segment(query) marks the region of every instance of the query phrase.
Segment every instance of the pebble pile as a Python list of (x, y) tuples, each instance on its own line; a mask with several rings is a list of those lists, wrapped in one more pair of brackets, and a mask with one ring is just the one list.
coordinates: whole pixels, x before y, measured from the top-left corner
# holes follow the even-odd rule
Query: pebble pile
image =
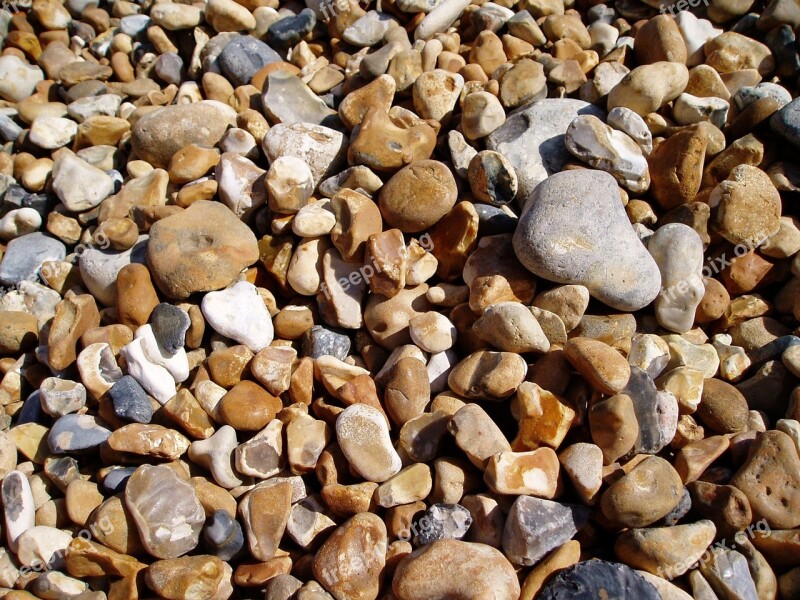
[(0, 600), (173, 600), (797, 600), (800, 595), (800, 1), (790, 0), (462, 0), (6, 0), (0, 17)]

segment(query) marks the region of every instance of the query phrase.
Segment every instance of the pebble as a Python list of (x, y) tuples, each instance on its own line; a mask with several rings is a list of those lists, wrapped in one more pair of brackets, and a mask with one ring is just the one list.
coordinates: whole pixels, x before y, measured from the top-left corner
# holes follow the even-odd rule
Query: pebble
[(191, 325), (191, 320), (187, 312), (169, 303), (160, 303), (152, 309), (150, 316), (151, 329), (161, 353), (170, 357), (178, 353), (185, 345), (186, 334)]
[(377, 597), (382, 583), (383, 570), (386, 562), (387, 536), (386, 527), (381, 519), (374, 514), (360, 513), (348, 520), (336, 529), (317, 552), (313, 562), (313, 574), (325, 589), (336, 597), (345, 598), (358, 598)]
[(415, 233), (429, 228), (441, 220), (455, 205), (457, 197), (457, 189), (455, 180), (449, 169), (443, 163), (432, 160), (424, 160), (412, 163), (400, 170), (390, 178), (382, 188), (378, 204), (383, 218), (390, 226), (398, 229), (404, 233)]
[(52, 452), (56, 454), (61, 454), (80, 451), (95, 448), (107, 440), (112, 432), (101, 425), (100, 421), (89, 415), (68, 414), (59, 418), (50, 429), (48, 436), (48, 443)]
[(462, 130), (465, 137), (469, 140), (476, 140), (487, 136), (502, 126), (506, 119), (505, 112), (497, 96), (487, 92), (480, 91), (470, 93), (465, 97), (462, 112)]
[(40, 390), (41, 403), (44, 411), (48, 414), (54, 417), (59, 417), (79, 411), (86, 404), (86, 388), (80, 383), (68, 380), (51, 377), (46, 379), (41, 383)]
[(204, 201), (197, 201), (185, 210), (160, 220), (151, 227), (147, 248), (148, 264), (154, 281), (162, 292), (171, 298), (183, 299), (195, 292), (221, 289), (233, 282), (242, 269), (256, 261), (258, 257), (258, 249), (255, 237), (249, 229), (235, 217), (233, 213), (220, 203)]
[(482, 315), (473, 325), (472, 329), (477, 336), (497, 348), (506, 352), (523, 353), (529, 352), (546, 353), (550, 348), (550, 343), (533, 313), (521, 303), (513, 302), (500, 302), (487, 308)]
[(566, 146), (572, 154), (595, 168), (609, 172), (620, 184), (634, 192), (643, 192), (649, 187), (650, 179), (647, 163), (638, 144), (624, 132), (613, 129), (592, 115), (577, 116), (570, 125), (565, 136)]
[(5, 55), (0, 58), (0, 82), (0, 98), (12, 102), (19, 102), (31, 96), (37, 83), (41, 82), (44, 78), (42, 71), (36, 66), (30, 64), (15, 55)]
[(274, 333), (271, 317), (256, 287), (247, 282), (239, 282), (227, 289), (206, 294), (201, 305), (204, 317), (217, 332), (245, 345), (253, 352), (257, 352), (271, 343)]
[(476, 154), (469, 163), (467, 171), (467, 178), (474, 195), (480, 200), (495, 206), (501, 206), (510, 203), (516, 196), (518, 189), (518, 182), (516, 173), (513, 167), (503, 155), (493, 151), (486, 150)]
[(244, 547), (244, 536), (240, 523), (224, 510), (216, 509), (206, 522), (203, 529), (203, 540), (208, 551), (222, 560), (228, 561), (237, 556)]
[(144, 547), (154, 557), (163, 559), (176, 558), (194, 549), (197, 545), (205, 517), (203, 509), (192, 486), (177, 475), (173, 470), (166, 466), (141, 465), (131, 476), (125, 488), (125, 503), (135, 523)]
[(511, 395), (523, 380), (527, 371), (527, 366), (523, 358), (517, 354), (509, 352), (479, 351), (468, 356), (455, 366), (448, 377), (448, 386), (462, 397), (478, 400), (500, 401)]
[(311, 170), (315, 185), (334, 174), (344, 161), (348, 147), (347, 139), (341, 132), (319, 125), (298, 123), (288, 124), (280, 123), (270, 128), (263, 140), (262, 147), (270, 163), (284, 156), (290, 156), (305, 162)]
[(513, 564), (527, 566), (535, 564), (549, 552), (569, 541), (588, 522), (590, 511), (587, 507), (562, 503), (525, 495), (517, 497), (512, 505), (507, 517), (502, 538), (502, 547), (506, 556)]
[(276, 122), (288, 124), (297, 123), (307, 123), (335, 127), (338, 123), (338, 113), (329, 107), (298, 77), (285, 71), (276, 70), (270, 73), (264, 86), (262, 101), (266, 112)]
[(569, 598), (589, 598), (599, 590), (603, 590), (610, 597), (626, 597), (633, 595), (644, 600), (657, 600), (663, 597), (652, 584), (634, 570), (623, 564), (609, 562), (597, 559), (593, 559), (579, 562), (560, 571), (545, 584), (538, 597), (544, 600), (565, 600)]
[(0, 491), (2, 495), (6, 536), (10, 550), (17, 551), (20, 536), (35, 526), (35, 506), (30, 484), (25, 474), (17, 470), (13, 470), (4, 477)]
[(683, 92), (687, 85), (689, 76), (687, 68), (681, 63), (661, 61), (637, 67), (624, 77), (611, 91), (608, 98), (608, 110), (618, 107), (627, 107), (643, 117), (650, 113), (657, 111), (663, 105), (675, 99)]
[(445, 0), (436, 5), (424, 18), (415, 30), (414, 37), (415, 40), (427, 40), (433, 37), (438, 33), (444, 32), (464, 11), (469, 4), (465, 0)]
[(35, 232), (12, 239), (7, 245), (0, 268), (0, 283), (7, 286), (15, 285), (25, 280), (35, 280), (43, 263), (50, 261), (60, 261), (65, 258), (66, 252), (64, 244), (59, 241), (39, 232)]
[[(585, 285), (595, 298), (619, 310), (636, 310), (652, 302), (658, 293), (660, 278), (657, 265), (630, 228), (628, 219), (618, 198), (617, 186), (612, 177), (601, 171), (568, 171), (553, 176), (537, 188), (530, 200), (530, 209), (524, 212), (514, 236), (514, 250), (521, 263), (538, 276), (560, 283)], [(565, 201), (570, 210), (563, 210)]]
[(192, 143), (201, 146), (214, 146), (222, 137), (227, 127), (235, 125), (235, 115), (230, 107), (219, 102), (211, 100), (204, 100), (195, 104), (168, 106), (149, 113), (140, 118), (131, 129), (131, 141), (134, 151), (139, 158), (146, 160), (155, 167), (166, 169), (173, 154)]
[(797, 461), (796, 448), (790, 436), (781, 431), (774, 430), (757, 434), (752, 444), (746, 461), (731, 479), (730, 484), (742, 491), (749, 500), (755, 522), (764, 518), (770, 527), (780, 529), (790, 529), (798, 526), (798, 518), (797, 505), (800, 499), (796, 491), (800, 475), (800, 466)]
[(459, 540), (465, 536), (472, 523), (472, 518), (469, 511), (464, 507), (458, 504), (446, 504), (438, 503), (431, 506), (418, 521), (419, 531), (414, 538), (414, 545), (423, 546), (437, 541), (446, 539)]
[(335, 428), (337, 441), (349, 463), (365, 480), (381, 483), (398, 473), (401, 468), (401, 459), (390, 443), (389, 432), (384, 416), (379, 410), (367, 405), (355, 404), (342, 411), (337, 418)]
[(667, 460), (651, 455), (639, 463), (628, 473), (611, 485), (601, 496), (600, 504), (603, 515), (610, 520), (627, 527), (645, 527), (664, 517), (677, 506), (683, 493), (683, 485), (679, 475)]
[(662, 226), (647, 240), (647, 247), (659, 268), (661, 275), (661, 290), (654, 303), (656, 316), (660, 325), (666, 329), (681, 333), (688, 331), (692, 328), (695, 318), (696, 310), (706, 292), (702, 277), (702, 270), (704, 265), (703, 244), (699, 235), (689, 226), (679, 223), (671, 223)]
[(223, 425), (212, 435), (206, 439), (192, 442), (189, 447), (189, 456), (192, 461), (208, 469), (217, 484), (224, 488), (229, 489), (235, 488), (243, 483), (237, 476), (232, 467), (232, 455), (238, 444), (236, 432), (230, 425)]

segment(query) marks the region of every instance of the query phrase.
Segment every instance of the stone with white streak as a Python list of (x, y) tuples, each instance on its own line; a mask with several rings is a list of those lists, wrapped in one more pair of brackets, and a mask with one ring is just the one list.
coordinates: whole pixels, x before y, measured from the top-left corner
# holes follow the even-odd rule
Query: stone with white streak
[(641, 147), (626, 132), (613, 129), (593, 115), (581, 115), (574, 119), (567, 130), (565, 137), (566, 146), (573, 155), (593, 167), (609, 172), (621, 185), (634, 192), (645, 192), (649, 186), (650, 178), (647, 161), (642, 153)]

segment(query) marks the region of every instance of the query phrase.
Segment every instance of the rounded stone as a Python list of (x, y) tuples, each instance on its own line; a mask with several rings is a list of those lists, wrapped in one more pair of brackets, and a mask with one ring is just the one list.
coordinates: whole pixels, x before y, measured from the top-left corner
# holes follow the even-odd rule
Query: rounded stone
[(436, 223), (452, 209), (457, 199), (457, 189), (455, 180), (449, 168), (443, 163), (433, 160), (421, 160), (410, 164), (399, 171), (383, 186), (379, 199), (379, 207), (384, 220), (390, 225), (406, 233), (415, 233), (427, 229)]

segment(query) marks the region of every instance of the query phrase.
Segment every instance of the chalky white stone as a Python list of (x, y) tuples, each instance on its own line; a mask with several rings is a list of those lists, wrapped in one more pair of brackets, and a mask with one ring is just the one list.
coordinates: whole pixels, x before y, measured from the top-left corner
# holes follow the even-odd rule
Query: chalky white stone
[(72, 539), (72, 533), (54, 527), (44, 526), (34, 526), (21, 534), (17, 540), (19, 561), (24, 565), (35, 567), (40, 566), (40, 570), (52, 569), (56, 570), (64, 568), (66, 550)]
[(682, 333), (691, 329), (694, 322), (695, 312), (705, 293), (705, 288), (702, 277), (704, 257), (702, 240), (694, 229), (681, 223), (670, 223), (659, 228), (647, 241), (647, 247), (660, 269), (662, 285), (655, 303), (656, 318), (661, 326), (672, 331)]
[(352, 468), (368, 481), (382, 483), (400, 471), (402, 467), (402, 461), (392, 445), (385, 416), (377, 409), (368, 405), (359, 403), (350, 406), (337, 416), (335, 428), (338, 443)]
[(225, 424), (210, 437), (204, 440), (193, 441), (189, 449), (189, 458), (194, 462), (208, 469), (217, 484), (227, 489), (231, 489), (242, 484), (242, 480), (237, 477), (232, 467), (232, 455), (238, 444), (235, 428)]
[(247, 158), (238, 154), (227, 152), (222, 154), (215, 170), (215, 176), (218, 183), (220, 199), (240, 218), (245, 218), (254, 210), (266, 202), (266, 193), (263, 180), (265, 171)]
[(41, 69), (24, 61), (17, 56), (9, 54), (0, 56), (0, 98), (13, 102), (18, 102), (27, 98), (34, 92), (36, 84), (44, 79), (44, 75)]
[(151, 395), (163, 405), (176, 394), (175, 379), (165, 367), (152, 363), (147, 357), (144, 347), (145, 339), (137, 338), (119, 350), (127, 363), (128, 373)]
[(240, 281), (226, 289), (207, 293), (200, 304), (203, 315), (214, 330), (221, 334), (247, 346), (252, 352), (257, 352), (271, 343), (274, 336), (274, 331), (271, 317), (255, 285), (245, 281)]
[(5, 214), (0, 221), (0, 239), (7, 241), (29, 233), (39, 230), (42, 224), (42, 218), (38, 211), (32, 208), (24, 207), (25, 208), (14, 209)]
[(69, 211), (80, 212), (90, 209), (98, 205), (107, 197), (114, 192), (114, 183), (111, 177), (100, 169), (84, 161), (68, 149), (63, 149), (56, 153), (52, 174), (52, 183), (54, 192)]
[(724, 127), (727, 120), (728, 113), (730, 106), (728, 102), (722, 98), (712, 97), (698, 97), (687, 93), (683, 93), (674, 101), (673, 108), (673, 115), (678, 124), (684, 125), (688, 125), (704, 121), (708, 121), (720, 129)]
[(31, 125), (29, 138), (31, 142), (41, 148), (51, 150), (63, 147), (71, 142), (77, 133), (78, 129), (78, 124), (73, 120), (61, 117), (47, 116), (40, 116), (35, 119)]
[(138, 328), (135, 334), (135, 338), (142, 340), (141, 344), (146, 358), (152, 363), (165, 368), (177, 383), (185, 381), (189, 376), (189, 364), (187, 355), (185, 350), (182, 346), (172, 357), (166, 355), (162, 352), (154, 335), (150, 324), (146, 324)]

